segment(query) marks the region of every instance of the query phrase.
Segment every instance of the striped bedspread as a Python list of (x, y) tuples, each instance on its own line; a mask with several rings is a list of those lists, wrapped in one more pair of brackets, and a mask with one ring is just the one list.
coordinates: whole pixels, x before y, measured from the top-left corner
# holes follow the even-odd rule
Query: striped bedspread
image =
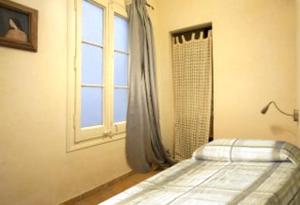
[(300, 171), (299, 166), (300, 152), (298, 148), (286, 142), (248, 140), (238, 140), (217, 140), (202, 147), (195, 151), (192, 159), (185, 160), (166, 170), (148, 179), (100, 204), (103, 205), (111, 205), (115, 204), (126, 205), (209, 205), (237, 204), (248, 205), (300, 205)]

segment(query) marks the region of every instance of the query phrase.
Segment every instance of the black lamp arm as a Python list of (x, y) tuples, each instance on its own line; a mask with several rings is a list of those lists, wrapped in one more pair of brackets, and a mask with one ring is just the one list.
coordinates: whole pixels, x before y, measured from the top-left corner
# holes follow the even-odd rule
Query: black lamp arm
[(295, 108), (293, 114), (290, 114), (283, 111), (279, 108), (275, 101), (270, 101), (261, 111), (262, 114), (265, 114), (268, 110), (271, 104), (274, 104), (275, 108), (281, 113), (287, 116), (288, 116), (292, 117), (294, 121), (298, 122), (299, 120), (299, 111), (296, 109)]
[(271, 101), (269, 104), (269, 105), (273, 103), (276, 109), (281, 113), (285, 115), (294, 117), (294, 114), (290, 114), (283, 111), (279, 108), (275, 101)]

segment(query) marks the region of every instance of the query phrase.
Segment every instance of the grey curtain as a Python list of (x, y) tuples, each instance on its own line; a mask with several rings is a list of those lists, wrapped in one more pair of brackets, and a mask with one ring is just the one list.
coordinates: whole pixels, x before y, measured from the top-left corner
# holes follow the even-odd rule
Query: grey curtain
[(156, 76), (155, 58), (152, 25), (146, 9), (146, 0), (132, 0), (126, 4), (129, 21), (130, 62), (129, 81), (128, 106), (126, 132), (126, 154), (128, 163), (132, 169), (138, 172), (146, 172), (151, 170), (152, 163), (161, 166), (167, 166), (173, 163), (168, 157), (161, 142), (161, 139), (158, 105), (157, 99)]

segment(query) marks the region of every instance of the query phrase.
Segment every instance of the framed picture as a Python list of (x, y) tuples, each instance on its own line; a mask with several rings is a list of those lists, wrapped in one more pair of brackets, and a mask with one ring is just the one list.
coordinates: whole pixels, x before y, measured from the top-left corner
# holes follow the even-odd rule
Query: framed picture
[(32, 51), (37, 52), (37, 33), (38, 15), (38, 11), (36, 10), (22, 5), (8, 0), (0, 0), (0, 46), (4, 46)]

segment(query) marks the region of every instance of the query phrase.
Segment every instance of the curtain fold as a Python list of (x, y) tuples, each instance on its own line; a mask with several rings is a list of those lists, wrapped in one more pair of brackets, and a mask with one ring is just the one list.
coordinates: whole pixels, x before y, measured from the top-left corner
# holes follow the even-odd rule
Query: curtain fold
[(129, 31), (130, 59), (128, 105), (126, 131), (126, 154), (128, 163), (133, 170), (140, 172), (146, 172), (151, 170), (151, 165), (168, 166), (174, 163), (167, 155), (162, 144), (161, 139), (156, 83), (156, 72), (155, 57), (152, 25), (145, 6), (146, 2), (145, 0), (133, 0), (131, 1), (127, 1), (126, 7), (129, 18)]

